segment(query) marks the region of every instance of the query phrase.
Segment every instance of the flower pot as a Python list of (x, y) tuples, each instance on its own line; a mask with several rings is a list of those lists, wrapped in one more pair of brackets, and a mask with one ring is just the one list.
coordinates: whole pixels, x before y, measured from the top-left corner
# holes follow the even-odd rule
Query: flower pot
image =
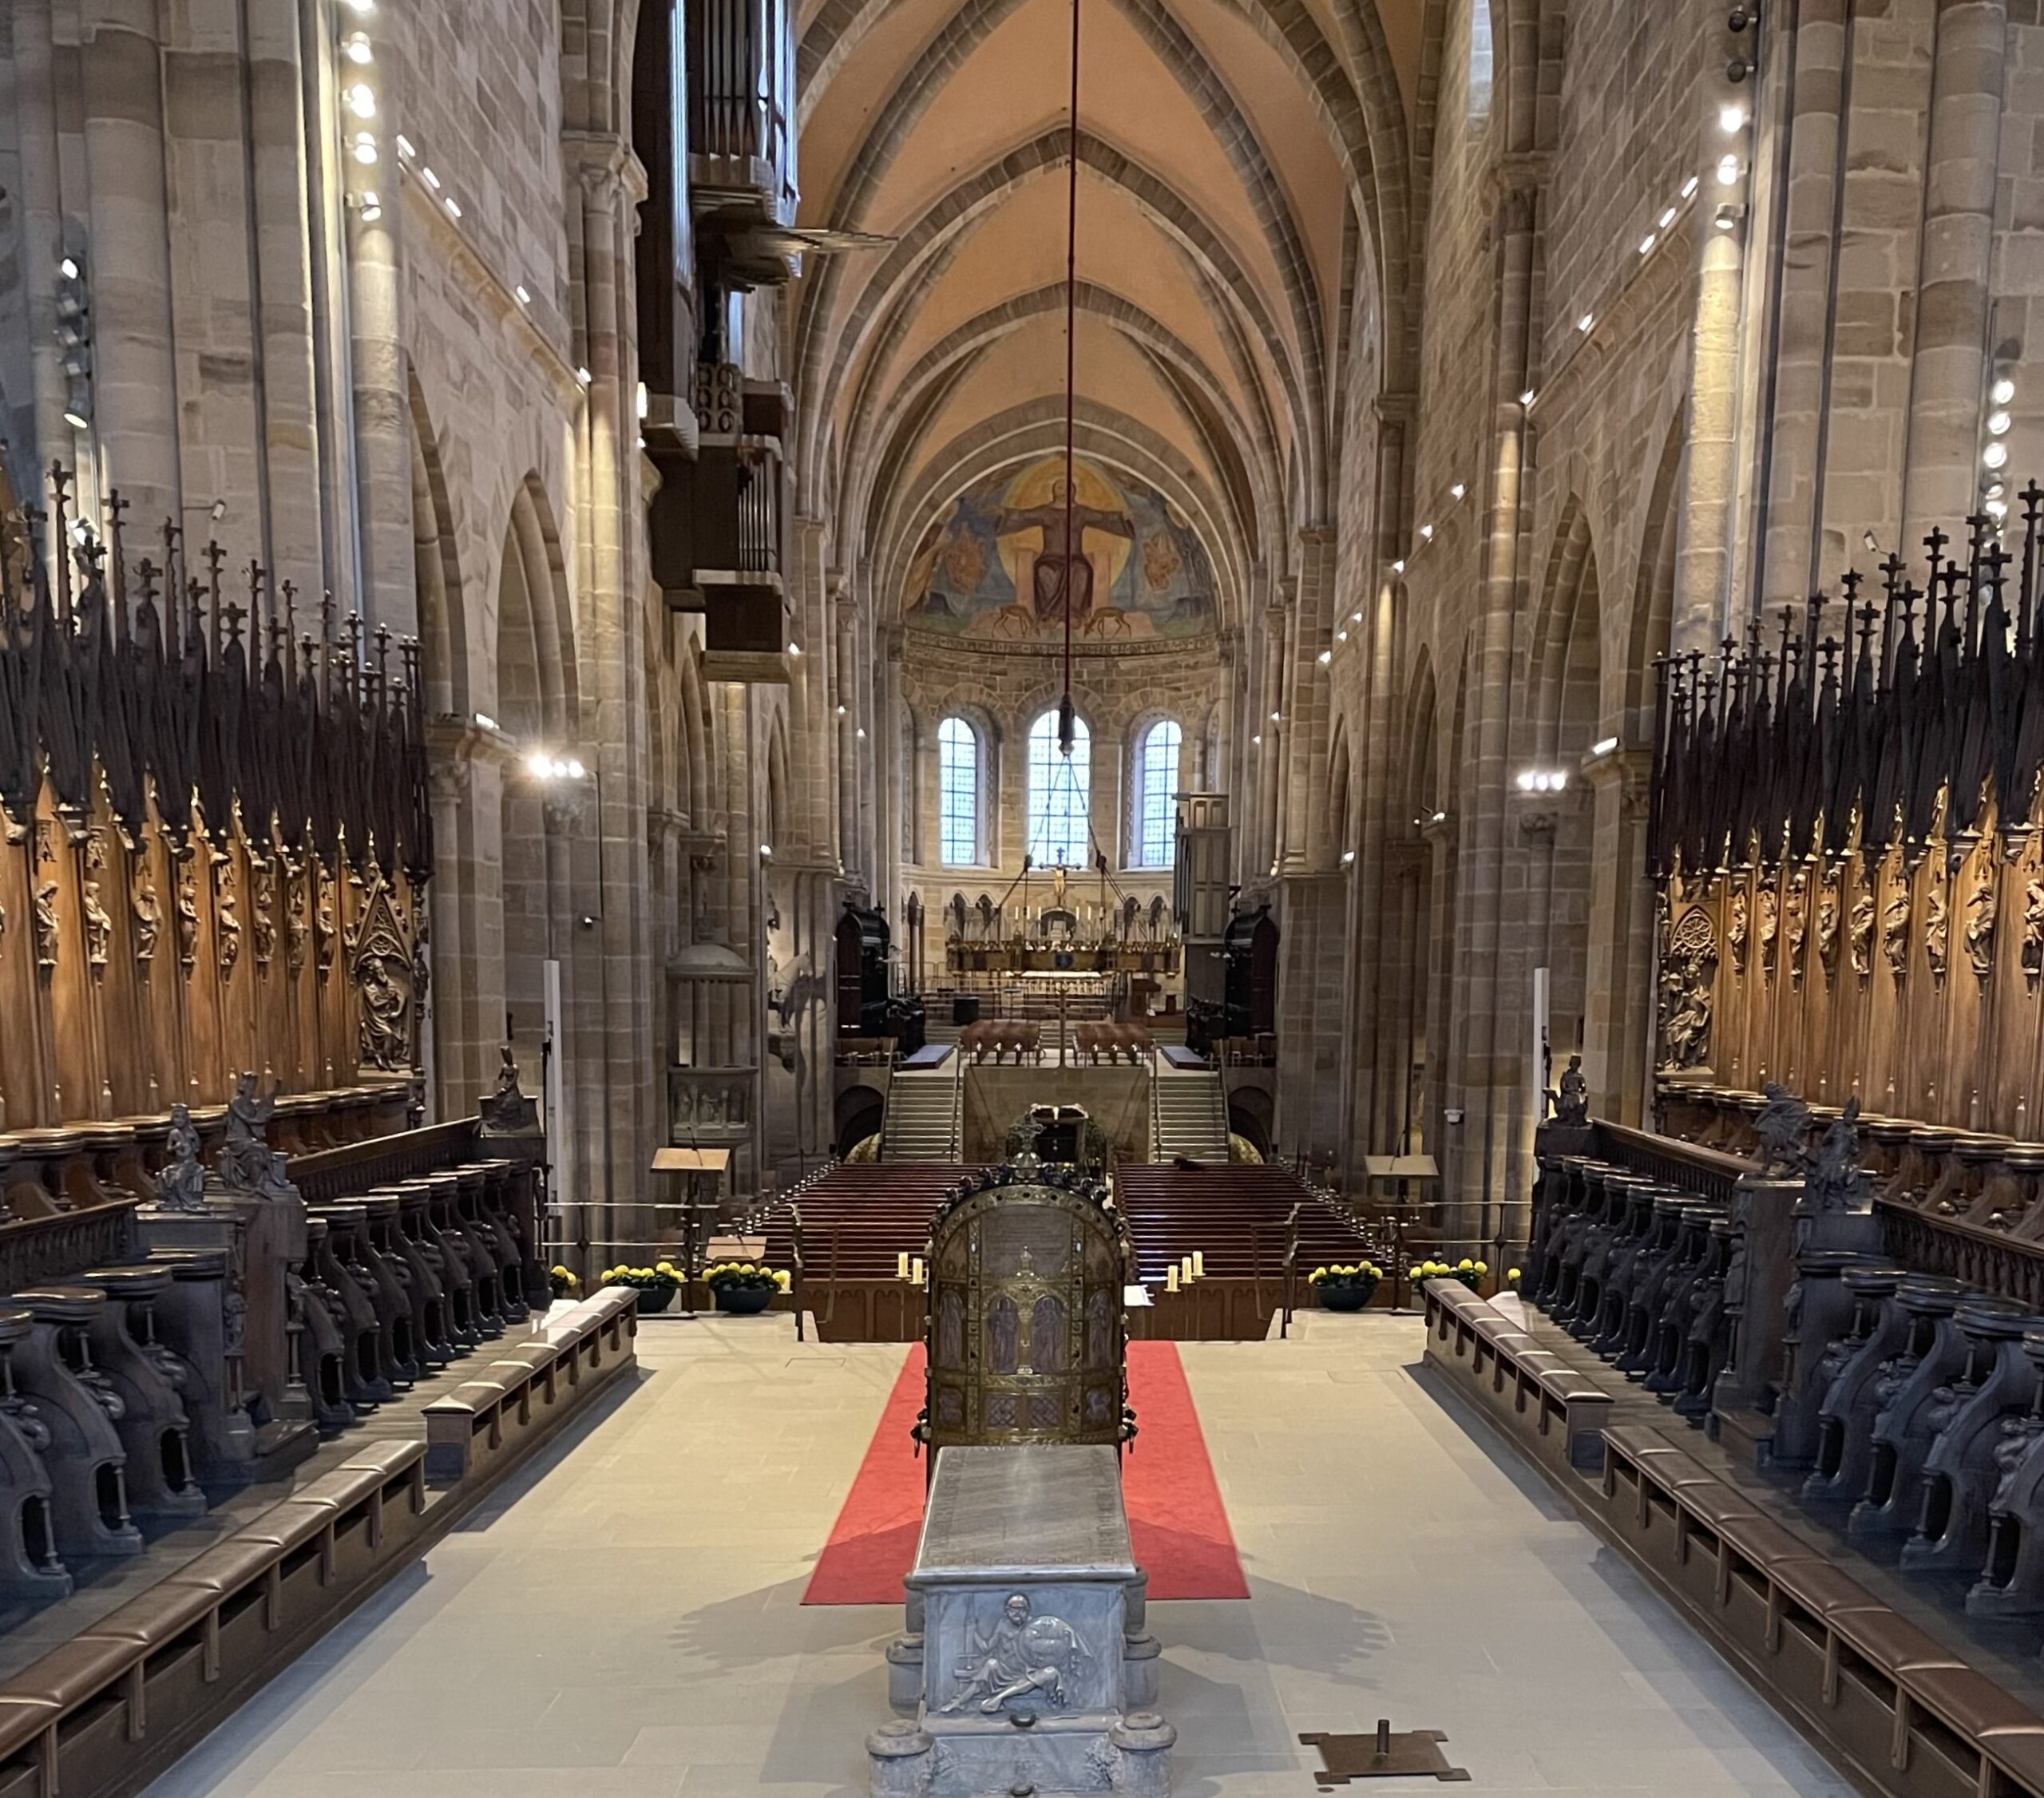
[(668, 1310), (679, 1289), (675, 1285), (667, 1284), (656, 1286), (639, 1288), (637, 1309), (641, 1315), (657, 1314)]
[(771, 1288), (743, 1288), (720, 1286), (713, 1289), (714, 1307), (719, 1311), (738, 1315), (753, 1315), (763, 1313), (769, 1307), (775, 1294)]
[(1358, 1312), (1368, 1307), (1376, 1289), (1374, 1285), (1344, 1284), (1324, 1283), (1316, 1289), (1321, 1308), (1333, 1312), (1347, 1313)]

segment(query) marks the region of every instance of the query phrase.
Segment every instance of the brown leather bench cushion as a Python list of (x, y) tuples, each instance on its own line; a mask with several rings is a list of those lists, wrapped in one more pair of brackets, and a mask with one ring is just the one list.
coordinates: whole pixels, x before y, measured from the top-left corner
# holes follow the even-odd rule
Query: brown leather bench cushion
[(268, 1570), (279, 1558), (275, 1544), (255, 1541), (237, 1535), (198, 1556), (178, 1571), (168, 1583), (208, 1588), (224, 1594), (233, 1592)]
[(308, 1483), (293, 1495), (295, 1499), (323, 1499), (343, 1511), (379, 1491), (385, 1478), (380, 1467), (350, 1466), (338, 1468)]
[(1542, 1369), (1538, 1381), (1544, 1394), (1559, 1402), (1572, 1402), (1587, 1400), (1608, 1400), (1610, 1394), (1571, 1368)]
[(271, 1507), (235, 1536), (234, 1541), (271, 1543), (288, 1553), (313, 1542), (337, 1521), (340, 1507), (336, 1501), (328, 1497), (301, 1495)]
[(60, 1715), (59, 1707), (43, 1699), (12, 1695), (0, 1697), (0, 1759), (10, 1758), (34, 1746)]
[(1982, 1733), (1981, 1745), (1991, 1760), (2015, 1779), (2034, 1790), (2044, 1791), (2044, 1721), (2004, 1728), (1991, 1728)]
[(1976, 1670), (1963, 1665), (1940, 1665), (1908, 1670), (1905, 1683), (1912, 1697), (1923, 1703), (1963, 1736), (1976, 1738), (1991, 1730), (2044, 1729), (2044, 1720), (1998, 1685)]
[(8, 1697), (32, 1699), (65, 1709), (81, 1705), (133, 1671), (145, 1654), (141, 1644), (121, 1638), (81, 1636), (59, 1646), (8, 1679)]
[(204, 1620), (219, 1602), (219, 1594), (208, 1586), (196, 1584), (187, 1586), (164, 1582), (137, 1596), (82, 1631), (81, 1638), (104, 1638), (141, 1645), (152, 1652)]
[(1721, 1532), (1727, 1525), (1747, 1519), (1764, 1520), (1764, 1515), (1753, 1502), (1734, 1487), (1720, 1482), (1709, 1484), (1683, 1484), (1678, 1491), (1678, 1502), (1682, 1509), (1712, 1529)]
[(408, 1439), (366, 1444), (353, 1453), (343, 1465), (343, 1471), (374, 1468), (386, 1480), (423, 1463), (426, 1446), (422, 1439)]
[(1763, 1515), (1725, 1517), (1719, 1524), (1720, 1532), (1737, 1551), (1766, 1570), (1781, 1562), (1811, 1558), (1815, 1552), (1809, 1545), (1773, 1519)]

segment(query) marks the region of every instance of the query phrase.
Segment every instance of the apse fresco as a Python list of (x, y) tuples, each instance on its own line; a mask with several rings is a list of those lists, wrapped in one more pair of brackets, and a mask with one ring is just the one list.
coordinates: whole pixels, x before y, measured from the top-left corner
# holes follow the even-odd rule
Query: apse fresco
[(1078, 553), (1067, 556), (1064, 470), (1062, 456), (1052, 456), (1021, 471), (1005, 469), (984, 479), (950, 503), (925, 535), (909, 569), (904, 614), (909, 626), (955, 637), (1016, 643), (1063, 635), (1068, 585), (1075, 639), (1082, 646), (1193, 636), (1214, 628), (1212, 576), (1206, 556), (1191, 527), (1162, 494), (1139, 482), (1115, 479), (1083, 458), (1075, 464), (1076, 492), (1070, 511)]

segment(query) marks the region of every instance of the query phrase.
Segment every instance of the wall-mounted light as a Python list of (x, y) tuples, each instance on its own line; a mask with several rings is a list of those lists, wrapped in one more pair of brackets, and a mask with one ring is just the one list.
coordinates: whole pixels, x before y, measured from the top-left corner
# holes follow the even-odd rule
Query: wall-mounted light
[(799, 658), (803, 653), (798, 643), (790, 640), (787, 646), (787, 653), (790, 657)]
[(1466, 484), (1458, 481), (1452, 485), (1450, 491), (1453, 499), (1459, 501), (1464, 497), (1467, 490)]
[(363, 120), (373, 119), (376, 115), (377, 109), (375, 93), (366, 82), (357, 82), (346, 89), (343, 97), (347, 109), (355, 117)]
[(763, 860), (771, 860), (774, 853), (771, 845), (763, 843), (759, 846), (759, 855)]
[(408, 160), (414, 159), (416, 156), (416, 148), (406, 136), (401, 133), (395, 135), (394, 142), (401, 156)]
[(430, 188), (438, 192), (442, 184), (439, 178), (430, 165), (422, 165), (422, 176)]
[(352, 144), (352, 152), (358, 164), (366, 166), (374, 165), (378, 160), (378, 149), (373, 133), (365, 131), (356, 134)]
[(1991, 390), (1991, 398), (1996, 406), (2006, 406), (2013, 402), (2016, 391), (2015, 382), (2010, 378), (2005, 376), (1995, 380)]
[(359, 197), (359, 214), (365, 223), (374, 223), (380, 219), (382, 209), (379, 196), (374, 190), (364, 192)]
[(1568, 778), (1565, 770), (1523, 770), (1515, 778), (1519, 790), (1526, 792), (1559, 792), (1565, 789)]
[(1324, 667), (1331, 664), (1333, 658), (1331, 650), (1324, 650), (1318, 654), (1317, 659), (1319, 664)]
[(493, 731), (497, 731), (499, 727), (497, 719), (488, 715), (477, 711), (473, 714), (474, 723), (480, 727)]
[(1535, 390), (1530, 388), (1523, 391), (1519, 397), (1519, 402), (1523, 406), (1530, 408), (1535, 402), (1537, 396)]
[(1580, 334), (1587, 335), (1594, 327), (1595, 321), (1594, 312), (1586, 311), (1578, 319), (1578, 328)]
[(1403, 557), (1394, 560), (1392, 564), (1392, 570), (1395, 573), (1402, 575), (1405, 572), (1406, 563)]
[(1983, 451), (1982, 460), (1985, 466), (1993, 469), (1999, 469), (2005, 466), (2008, 459), (2008, 447), (2005, 442), (1998, 440), (1989, 442)]
[(1344, 852), (1340, 858), (1343, 866), (1352, 865), (1356, 858), (1356, 852), (1353, 848)]
[(90, 430), (89, 421), (81, 411), (68, 406), (62, 414), (65, 422), (75, 430), (82, 432)]
[(1263, 740), (1260, 733), (1252, 736), (1251, 745), (1254, 747), (1261, 747)]
[(1987, 422), (1987, 429), (1991, 437), (2005, 437), (2010, 431), (2012, 421), (2009, 412), (2003, 409), (1991, 414)]
[(1642, 240), (1639, 245), (1638, 252), (1642, 258), (1651, 253), (1658, 240), (1656, 233), (1650, 232)]
[(857, 740), (865, 740), (867, 736), (867, 731), (864, 727), (859, 727), (855, 733)]
[(1337, 644), (1345, 644), (1348, 640), (1349, 634), (1346, 628), (1338, 629), (1335, 634), (1335, 640)]
[(1678, 216), (1678, 208), (1672, 206), (1663, 211), (1658, 222), (1659, 229), (1664, 232), (1671, 227)]
[(840, 703), (835, 707), (835, 715), (841, 717), (847, 715), (848, 709), (846, 705)]
[(1747, 114), (1743, 106), (1734, 101), (1721, 105), (1719, 115), (1720, 130), (1729, 135), (1736, 133), (1743, 129), (1746, 122)]
[(1686, 200), (1694, 196), (1700, 184), (1699, 177), (1692, 174), (1685, 181), (1680, 191), (1681, 198)]
[(526, 769), (534, 778), (544, 781), (580, 780), (586, 777), (588, 770), (578, 758), (556, 757), (545, 751), (535, 751), (526, 758)]
[(636, 396), (636, 417), (642, 421), (647, 419), (649, 414), (650, 401), (647, 384), (642, 380), (637, 383)]
[(515, 297), (521, 305), (529, 305), (531, 302), (531, 295), (528, 290), (521, 283), (514, 287)]
[(1614, 752), (1619, 747), (1620, 739), (1616, 736), (1610, 736), (1601, 739), (1592, 745), (1590, 753), (1592, 758), (1601, 758)]
[(579, 383), (585, 388), (592, 385), (593, 378), (592, 373), (586, 366), (580, 366), (576, 369), (576, 378)]
[(1721, 186), (1729, 187), (1735, 185), (1739, 180), (1741, 167), (1740, 160), (1736, 155), (1728, 154), (1721, 158), (1717, 167), (1717, 179)]
[(1434, 527), (1429, 523), (1424, 523), (1420, 525), (1418, 533), (1424, 541), (1431, 541), (1434, 535)]

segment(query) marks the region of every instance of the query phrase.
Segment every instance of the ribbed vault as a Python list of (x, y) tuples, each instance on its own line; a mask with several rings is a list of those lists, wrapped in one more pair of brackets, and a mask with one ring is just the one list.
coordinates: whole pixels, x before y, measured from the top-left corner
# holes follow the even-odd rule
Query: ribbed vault
[[(1075, 362), (1080, 448), (1169, 496), (1206, 542), (1224, 617), (1240, 618), (1254, 568), (1283, 573), (1295, 531), (1328, 521), (1349, 318), (1373, 319), (1385, 387), (1403, 388), (1412, 185), (1408, 121), (1419, 89), (1423, 0), (1084, 0)], [(1061, 438), (1066, 339), (1064, 300), (1069, 0), (808, 0), (801, 14), (803, 224), (887, 233), (891, 248), (810, 259), (791, 306), (799, 483), (832, 521), (837, 564), (868, 569), (883, 614), (899, 604), (898, 582), (934, 511), (993, 469), (1029, 459)]]

